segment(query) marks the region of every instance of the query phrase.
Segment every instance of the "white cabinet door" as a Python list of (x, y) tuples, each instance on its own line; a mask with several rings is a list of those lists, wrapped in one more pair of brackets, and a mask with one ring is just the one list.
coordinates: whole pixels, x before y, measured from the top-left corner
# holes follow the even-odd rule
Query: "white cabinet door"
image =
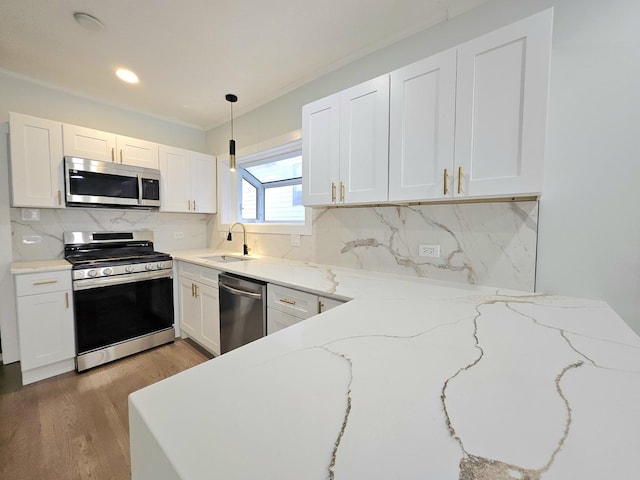
[(335, 94), (306, 105), (302, 108), (302, 127), (303, 131), (302, 144), (302, 186), (303, 204), (307, 206), (316, 205), (327, 205), (336, 203), (340, 172), (339, 164), (340, 158), (340, 118), (339, 114), (340, 102), (340, 94)]
[(219, 304), (219, 293), (218, 288), (203, 284), (198, 284), (196, 294), (200, 303), (202, 321), (201, 326), (200, 339), (203, 345), (216, 355), (220, 355), (220, 327)]
[(179, 279), (180, 325), (181, 331), (192, 337), (198, 337), (201, 330), (201, 320), (200, 304), (195, 295), (195, 282), (187, 277), (180, 275)]
[(113, 162), (117, 160), (116, 141), (116, 135), (111, 133), (74, 125), (63, 124), (63, 133), (64, 155), (69, 156), (75, 156), (95, 160)]
[(96, 160), (120, 163), (155, 169), (159, 169), (159, 156), (158, 147), (156, 143), (79, 126), (64, 124), (63, 128), (64, 144), (64, 156), (76, 156)]
[(216, 187), (216, 160), (213, 156), (168, 146), (160, 145), (159, 149), (161, 178), (161, 211), (180, 212), (215, 213), (217, 204)]
[(270, 307), (267, 307), (267, 335), (274, 333), (297, 323), (303, 320), (303, 319), (295, 316)]
[(117, 160), (120, 163), (132, 165), (141, 167), (159, 169), (159, 155), (158, 144), (134, 138), (118, 135), (116, 139), (117, 143), (118, 156)]
[(160, 190), (161, 200), (161, 205), (160, 210), (170, 212), (187, 212), (191, 211), (192, 202), (191, 189), (191, 182), (192, 176), (191, 169), (190, 152), (182, 149), (161, 145), (159, 148), (160, 160), (161, 182)]
[(217, 209), (217, 179), (217, 166), (216, 157), (209, 155), (195, 152), (191, 152), (191, 182), (192, 192), (191, 196), (193, 201), (193, 211), (200, 213), (216, 213)]
[(326, 297), (319, 297), (319, 313), (321, 313), (331, 309), (339, 306), (345, 303), (344, 301), (338, 300), (332, 298)]
[(64, 291), (17, 297), (17, 305), (20, 349), (21, 353), (21, 369), (25, 371), (73, 358), (75, 354), (75, 336), (73, 311), (70, 304), (70, 292)]
[[(454, 153), (456, 64), (456, 50), (452, 49), (391, 72), (389, 160), (389, 201), (403, 201), (436, 199), (451, 196), (450, 177), (453, 173)], [(445, 187), (445, 176), (448, 182)]]
[(389, 130), (389, 75), (387, 74), (340, 92), (340, 186), (338, 196), (341, 202), (347, 204), (386, 201), (388, 197), (388, 152)]
[(462, 182), (461, 188), (455, 187), (454, 196), (491, 196), (540, 193), (542, 188), (542, 175), (552, 23), (552, 10), (547, 10), (471, 41), (458, 48), (455, 160)]
[(10, 122), (11, 175), (12, 185), (12, 207), (23, 207), (64, 208), (63, 193), (64, 192), (62, 127), (61, 123), (20, 114), (9, 112)]

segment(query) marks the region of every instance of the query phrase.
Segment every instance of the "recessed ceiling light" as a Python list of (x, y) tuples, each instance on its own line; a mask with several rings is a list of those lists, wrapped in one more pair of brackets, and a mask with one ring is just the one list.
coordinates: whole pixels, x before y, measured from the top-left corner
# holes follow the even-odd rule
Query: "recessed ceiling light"
[(88, 30), (95, 31), (101, 30), (104, 26), (102, 22), (97, 18), (91, 15), (84, 12), (74, 12), (73, 16), (77, 23)]
[(116, 75), (122, 80), (128, 83), (138, 83), (139, 81), (138, 76), (133, 72), (127, 69), (121, 68), (120, 68), (116, 70)]

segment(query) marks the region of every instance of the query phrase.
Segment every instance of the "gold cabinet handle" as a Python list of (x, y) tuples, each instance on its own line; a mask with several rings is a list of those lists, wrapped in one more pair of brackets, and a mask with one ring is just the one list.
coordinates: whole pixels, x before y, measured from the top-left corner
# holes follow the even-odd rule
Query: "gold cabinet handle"
[(68, 292), (65, 292), (65, 297), (66, 307), (68, 310), (70, 305), (69, 302), (69, 296)]
[(280, 302), (290, 305), (296, 305), (296, 301), (294, 300), (290, 300), (286, 298), (282, 298), (281, 297)]
[(191, 208), (191, 200), (188, 200), (188, 209), (190, 212)]
[(115, 149), (116, 148), (112, 147), (111, 152), (112, 162), (115, 162)]
[(334, 202), (336, 201), (336, 187), (334, 182), (332, 182), (331, 185), (331, 201)]
[(58, 283), (58, 280), (50, 280), (46, 281), (40, 281), (32, 282), (32, 285), (35, 286), (39, 286), (43, 285), (54, 284)]
[(462, 167), (458, 167), (457, 193), (460, 194), (462, 193)]
[(319, 313), (323, 313), (324, 312), (324, 308), (325, 306), (323, 302), (321, 301), (319, 301)]
[(195, 285), (196, 284), (192, 283), (192, 297), (195, 297)]
[(120, 153), (120, 162), (122, 165), (123, 161), (123, 151), (121, 148)]
[(345, 196), (345, 190), (343, 182), (341, 180), (340, 185), (340, 201), (343, 202), (344, 202)]
[(193, 210), (196, 211), (196, 201), (194, 198), (193, 203)]
[(199, 296), (199, 286), (198, 284), (194, 284), (195, 294), (195, 298), (198, 298)]
[(443, 194), (446, 195), (448, 194), (448, 171), (445, 167), (444, 172), (444, 183)]
[(62, 205), (62, 195), (60, 190), (59, 189), (57, 193), (58, 199), (58, 205)]

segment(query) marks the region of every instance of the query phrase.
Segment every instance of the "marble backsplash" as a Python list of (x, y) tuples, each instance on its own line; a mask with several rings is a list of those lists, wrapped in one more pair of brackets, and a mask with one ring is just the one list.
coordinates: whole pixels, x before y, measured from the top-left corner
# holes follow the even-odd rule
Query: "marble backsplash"
[[(301, 247), (291, 247), (290, 235), (247, 234), (251, 253), (389, 273), (393, 273), (444, 280), (532, 291), (535, 285), (535, 274), (538, 216), (538, 203), (534, 201), (482, 203), (313, 209), (313, 236), (301, 236)], [(213, 230), (211, 248), (241, 252), (241, 235), (236, 235), (231, 243), (225, 241), (226, 232), (217, 232), (215, 222), (211, 222)], [(418, 250), (419, 244), (440, 245), (440, 258), (419, 257)]]
[[(510, 202), (313, 209), (313, 236), (302, 236), (300, 247), (291, 247), (290, 235), (247, 234), (251, 253), (381, 272), (393, 273), (475, 284), (526, 290), (534, 290), (538, 215), (538, 202)], [(225, 240), (227, 230), (218, 233), (214, 215), (167, 213), (142, 210), (82, 209), (39, 209), (40, 221), (22, 220), (22, 208), (11, 208), (12, 246), (13, 261), (22, 261), (63, 258), (63, 231), (107, 231), (154, 230), (155, 248), (161, 251), (183, 250), (206, 247), (241, 252), (240, 234), (230, 243)], [(419, 257), (418, 250), (419, 244), (440, 245), (440, 258)]]
[(205, 248), (207, 244), (207, 232), (211, 229), (208, 224), (215, 217), (211, 215), (199, 214), (161, 213), (156, 211), (142, 210), (90, 209), (39, 209), (40, 220), (36, 221), (22, 220), (22, 208), (10, 208), (13, 261), (24, 261), (63, 258), (63, 231), (127, 231), (150, 230), (154, 231), (154, 245), (157, 251), (166, 251), (199, 248)]

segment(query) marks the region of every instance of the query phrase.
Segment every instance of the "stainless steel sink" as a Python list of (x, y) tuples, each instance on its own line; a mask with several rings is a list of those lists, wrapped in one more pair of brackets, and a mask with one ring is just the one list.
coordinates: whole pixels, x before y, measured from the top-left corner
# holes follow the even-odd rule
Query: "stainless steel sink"
[(207, 256), (203, 256), (199, 257), (200, 259), (214, 262), (223, 263), (229, 263), (240, 262), (250, 260), (252, 258), (230, 255), (209, 255)]

